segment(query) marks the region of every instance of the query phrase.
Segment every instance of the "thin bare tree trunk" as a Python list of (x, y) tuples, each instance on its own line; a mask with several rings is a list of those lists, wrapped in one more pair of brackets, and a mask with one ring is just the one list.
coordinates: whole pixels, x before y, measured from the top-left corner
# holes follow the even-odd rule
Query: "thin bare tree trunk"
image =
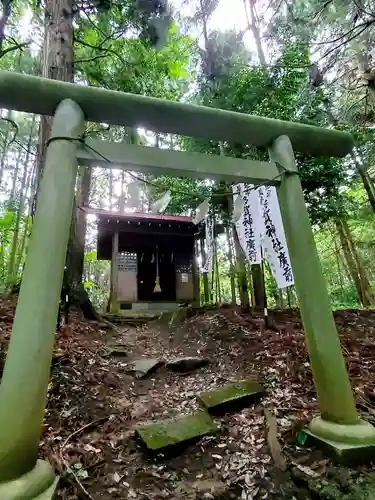
[(231, 297), (231, 301), (232, 305), (236, 305), (236, 296), (235, 275), (235, 268), (233, 260), (233, 255), (231, 239), (230, 234), (230, 228), (228, 225), (226, 228), (226, 233), (228, 249), (228, 257), (230, 268), (230, 279)]
[(32, 140), (34, 135), (35, 115), (33, 115), (30, 130), (27, 146), (27, 150), (26, 157), (24, 163), (24, 167), (20, 191), (20, 197), (13, 237), (11, 254), (9, 262), (8, 271), (8, 275), (11, 283), (14, 283), (17, 276), (18, 270), (15, 266), (15, 261), (16, 259), (19, 235), (21, 218), (24, 212), (26, 193), (28, 186), (27, 187), (28, 175), (28, 171), (31, 149), (32, 144)]
[(12, 207), (14, 206), (16, 195), (17, 184), (19, 169), (23, 152), (21, 149), (19, 149), (13, 174), (12, 185), (11, 191), (8, 204)]
[(241, 307), (245, 310), (250, 310), (250, 305), (248, 291), (248, 286), (246, 274), (245, 257), (236, 231), (234, 228), (233, 233), (237, 266), (238, 283), (240, 299)]
[(28, 236), (31, 218), (33, 207), (33, 200), (35, 195), (36, 185), (37, 165), (36, 160), (28, 177), (27, 184), (27, 192), (30, 187), (30, 196), (28, 202), (29, 202), (28, 213), (25, 224), (19, 247), (17, 259), (16, 268), (18, 270), (23, 262), (24, 252), (26, 247), (26, 243)]
[(84, 264), (85, 238), (87, 225), (86, 212), (79, 207), (89, 206), (89, 200), (92, 172), (92, 167), (80, 167), (79, 172), (78, 191), (76, 199), (77, 201), (76, 222), (75, 249), (76, 255), (72, 264), (77, 267), (74, 273), (77, 277), (80, 276), (82, 280)]
[(356, 156), (355, 152), (353, 151), (351, 155), (352, 160), (361, 179), (369, 200), (371, 206), (374, 213), (375, 213), (375, 190), (372, 184), (372, 182), (368, 174), (359, 163)]
[[(208, 278), (208, 274), (206, 273), (202, 273), (203, 275), (204, 298), (204, 303), (208, 303), (210, 299), (209, 285)], [(202, 262), (205, 263), (206, 259), (206, 254), (204, 244), (204, 240), (205, 239), (201, 238), (200, 243), (201, 254), (202, 258)]]
[(335, 223), (349, 271), (356, 288), (358, 300), (365, 307), (369, 307), (375, 303), (374, 297), (368, 280), (358, 255), (347, 222), (343, 219), (336, 219)]
[(259, 23), (255, 11), (255, 0), (248, 0), (250, 11), (250, 18), (249, 20), (247, 8), (246, 0), (244, 0), (244, 5), (249, 27), (253, 35), (257, 51), (258, 56), (261, 66), (266, 66), (267, 63), (262, 45), (259, 27)]
[(342, 276), (341, 271), (340, 252), (339, 249), (337, 242), (336, 235), (333, 235), (334, 244), (335, 250), (336, 261), (339, 279), (339, 283), (341, 295), (341, 300), (343, 300), (344, 296), (344, 288)]
[[(267, 63), (261, 40), (259, 25), (255, 10), (255, 0), (244, 0), (244, 7), (248, 22), (248, 26), (251, 31), (254, 38), (258, 56), (261, 66), (265, 67)], [(254, 307), (259, 310), (263, 310), (266, 304), (265, 289), (264, 276), (261, 265), (257, 264), (251, 266), (252, 281), (253, 285)], [(248, 3), (250, 14), (250, 18), (247, 7), (247, 3)]]
[[(2, 182), (4, 171), (6, 161), (8, 153), (8, 143), (10, 139), (10, 133), (11, 135), (10, 127), (8, 127), (5, 136), (3, 151), (2, 152), (0, 162), (0, 184), (1, 186)], [(12, 111), (8, 110), (5, 117), (6, 119), (11, 120), (12, 118)]]
[(354, 259), (356, 266), (363, 295), (365, 298), (365, 306), (371, 306), (375, 304), (375, 298), (370, 285), (366, 272), (364, 268), (359, 254), (358, 253), (353, 237), (346, 220), (342, 219), (342, 223), (350, 249)]

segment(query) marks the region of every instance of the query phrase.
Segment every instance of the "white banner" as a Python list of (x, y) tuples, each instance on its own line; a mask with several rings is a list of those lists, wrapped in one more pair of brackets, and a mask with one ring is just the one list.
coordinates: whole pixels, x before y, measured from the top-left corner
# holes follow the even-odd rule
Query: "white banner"
[(213, 268), (214, 246), (214, 218), (211, 216), (206, 216), (205, 221), (205, 227), (206, 249), (206, 260), (203, 266), (202, 271), (204, 273), (208, 273), (212, 272)]
[(234, 206), (236, 206), (236, 200), (238, 196), (242, 196), (244, 209), (243, 212), (235, 223), (237, 234), (242, 248), (250, 264), (261, 264), (261, 237), (262, 229), (259, 208), (259, 202), (257, 190), (250, 189), (254, 186), (241, 183), (233, 186), (232, 185)]
[[(263, 256), (269, 263), (272, 273), (276, 280), (279, 288), (283, 288), (288, 287), (294, 284), (293, 275), (277, 195), (275, 186), (263, 186), (253, 190), (254, 186), (250, 184), (238, 184), (232, 187), (235, 207), (237, 196), (243, 197), (244, 207), (243, 213), (235, 223), (236, 230), (238, 235), (241, 246), (250, 264), (261, 264), (261, 248), (263, 248)], [(235, 214), (237, 219), (239, 214)]]
[(276, 189), (274, 186), (262, 186), (257, 189), (259, 198), (260, 210), (262, 221), (263, 231), (263, 242), (264, 256), (269, 263), (272, 272), (277, 282), (279, 288), (283, 288), (288, 287), (294, 284), (294, 280), (292, 270), (281, 214)]

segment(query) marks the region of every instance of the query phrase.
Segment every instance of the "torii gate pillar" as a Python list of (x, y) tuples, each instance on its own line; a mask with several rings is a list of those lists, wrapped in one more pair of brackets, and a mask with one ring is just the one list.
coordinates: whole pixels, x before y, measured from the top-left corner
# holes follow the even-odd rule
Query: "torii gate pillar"
[(358, 458), (375, 454), (375, 427), (358, 417), (352, 392), (330, 304), (327, 290), (307, 211), (301, 184), (291, 142), (287, 136), (280, 136), (270, 148), (270, 158), (281, 166), (280, 173), (284, 172), (277, 187), (278, 198), (290, 256), (301, 313), (313, 376), (322, 415), (312, 420), (307, 431), (308, 435), (322, 442), (331, 453), (342, 462), (353, 458), (353, 454)]

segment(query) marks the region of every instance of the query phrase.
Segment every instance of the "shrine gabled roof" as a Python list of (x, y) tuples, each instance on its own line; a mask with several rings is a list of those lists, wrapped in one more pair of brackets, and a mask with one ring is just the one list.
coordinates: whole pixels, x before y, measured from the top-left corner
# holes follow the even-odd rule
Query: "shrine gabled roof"
[(189, 224), (193, 223), (193, 217), (186, 216), (180, 215), (166, 215), (150, 213), (142, 212), (123, 212), (111, 211), (99, 209), (88, 209), (87, 211), (95, 214), (98, 218), (102, 219), (109, 218), (107, 219), (136, 220), (146, 220), (150, 222), (155, 221), (163, 221), (167, 222), (171, 221), (176, 222), (189, 223)]

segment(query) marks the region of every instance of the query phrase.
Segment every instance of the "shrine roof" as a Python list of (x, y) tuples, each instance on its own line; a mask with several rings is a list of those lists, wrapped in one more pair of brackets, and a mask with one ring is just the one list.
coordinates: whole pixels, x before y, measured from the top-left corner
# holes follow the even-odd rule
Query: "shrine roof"
[(142, 220), (146, 220), (150, 222), (155, 221), (163, 221), (167, 222), (172, 221), (176, 222), (189, 223), (189, 224), (193, 223), (193, 217), (186, 216), (180, 215), (166, 215), (150, 213), (142, 212), (124, 212), (112, 211), (100, 209), (88, 209), (84, 208), (84, 210), (90, 213), (94, 213), (98, 218), (103, 219), (107, 218), (110, 219), (114, 219), (129, 220), (133, 219)]

